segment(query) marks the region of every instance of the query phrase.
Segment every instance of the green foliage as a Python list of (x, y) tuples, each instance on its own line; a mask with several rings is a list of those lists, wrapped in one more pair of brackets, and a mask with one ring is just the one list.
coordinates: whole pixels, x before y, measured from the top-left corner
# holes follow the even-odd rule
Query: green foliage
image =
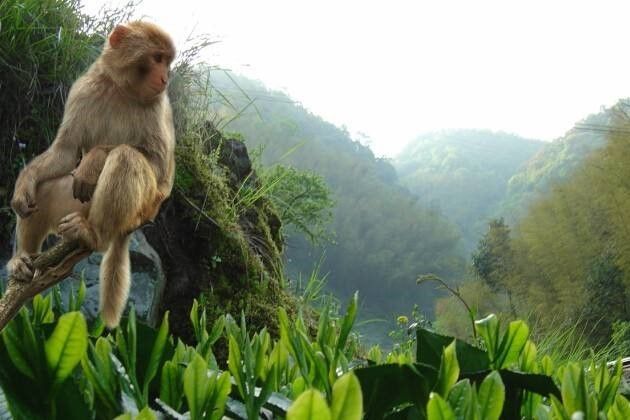
[(485, 377), (478, 389), (468, 381), (464, 380), (458, 383), (457, 386), (452, 388), (447, 401), (435, 393), (431, 393), (427, 410), (428, 420), (439, 419), (479, 419), (498, 420), (501, 415), (505, 398), (505, 387), (499, 373), (494, 371)]
[(332, 392), (332, 405), (328, 406), (325, 398), (319, 391), (312, 389), (303, 392), (295, 401), (289, 409), (287, 413), (287, 420), (306, 420), (310, 419), (315, 420), (325, 419), (338, 420), (358, 420), (362, 418), (363, 408), (363, 403), (360, 385), (358, 380), (353, 373), (346, 373), (335, 382)]
[(270, 198), (278, 209), (280, 218), (285, 226), (289, 226), (305, 236), (312, 244), (316, 245), (331, 241), (333, 236), (328, 227), (332, 220), (332, 209), (334, 205), (330, 191), (322, 177), (314, 172), (306, 171), (301, 171), (295, 168), (277, 165), (271, 169), (264, 171), (264, 181), (273, 185), (269, 192)]
[(628, 318), (627, 303), (630, 267), (630, 249), (626, 215), (630, 212), (629, 187), (625, 181), (630, 175), (627, 163), (630, 158), (630, 146), (627, 137), (629, 123), (627, 115), (628, 103), (622, 101), (589, 123), (584, 123), (568, 136), (587, 136), (580, 127), (593, 126), (607, 135), (605, 144), (589, 154), (580, 154), (580, 166), (572, 165), (571, 176), (551, 186), (547, 194), (541, 197), (530, 206), (527, 214), (510, 231), (504, 223), (493, 222), (473, 258), (473, 265), (479, 277), (495, 291), (502, 289), (508, 292), (512, 315), (526, 315), (539, 320), (539, 327), (549, 330), (555, 325), (579, 321), (591, 344), (602, 346), (609, 342), (613, 322)]
[(591, 341), (597, 344), (605, 344), (611, 337), (613, 325), (617, 320), (627, 319), (630, 313), (627, 309), (626, 288), (624, 284), (624, 273), (615, 261), (613, 255), (603, 255), (594, 260), (586, 277), (585, 292), (588, 305), (582, 312), (582, 318), (585, 323), (594, 326), (590, 335)]
[(74, 402), (67, 400), (67, 393), (80, 394), (77, 384), (71, 377), (77, 366), (85, 355), (88, 345), (87, 325), (81, 313), (74, 311), (58, 315), (62, 308), (56, 305), (53, 311), (51, 294), (45, 297), (40, 296), (33, 300), (32, 309), (22, 308), (15, 319), (10, 322), (2, 332), (2, 343), (0, 347), (0, 386), (4, 392), (9, 409), (16, 418), (65, 418), (61, 413), (72, 413), (76, 418), (80, 418), (88, 413), (88, 406), (81, 400)]
[(617, 363), (614, 373), (611, 375), (608, 368), (605, 364), (600, 366), (590, 365), (589, 369), (585, 369), (582, 363), (570, 363), (562, 368), (562, 384), (561, 388), (562, 400), (552, 397), (551, 404), (554, 415), (558, 418), (570, 418), (577, 412), (582, 413), (585, 419), (597, 419), (604, 414), (617, 409), (613, 407), (622, 373), (621, 363)]
[(183, 379), (184, 394), (190, 411), (190, 416), (191, 420), (219, 420), (222, 418), (225, 405), (230, 389), (230, 375), (226, 372), (221, 374), (215, 373), (208, 373), (208, 366), (205, 360), (199, 355), (195, 354), (192, 360), (185, 369)]
[[(577, 411), (584, 411), (590, 419), (624, 409), (627, 399), (617, 400), (622, 372), (618, 363), (612, 371), (605, 364), (563, 363), (554, 366), (548, 356), (539, 356), (533, 343), (527, 340), (529, 328), (521, 321), (512, 322), (503, 332), (495, 316), (492, 315), (476, 323), (483, 350), (471, 346), (459, 340), (443, 336), (421, 329), (417, 333), (417, 351), (416, 362), (410, 365), (378, 365), (354, 370), (360, 381), (365, 400), (369, 401), (366, 407), (366, 418), (389, 418), (393, 414), (433, 419), (451, 418), (458, 419), (538, 418), (569, 418)], [(561, 384), (560, 388), (556, 387), (554, 380)]]
[(476, 250), (472, 256), (472, 266), (474, 273), (490, 287), (494, 292), (504, 288), (504, 284), (505, 280), (513, 270), (513, 254), (510, 241), (510, 229), (502, 218), (490, 221), (488, 225), (488, 230), (484, 235), (479, 242)]
[[(230, 317), (226, 326), (229, 337), (229, 351), (228, 366), (240, 395), (245, 403), (248, 418), (253, 418), (257, 416), (262, 406), (268, 399), (277, 384), (277, 371), (278, 367), (271, 355), (271, 339), (269, 333), (264, 329), (250, 338), (246, 327), (244, 315), (242, 315), (240, 329)], [(262, 382), (262, 388), (258, 395), (252, 392), (258, 382)]]
[(492, 314), (485, 318), (476, 322), (475, 326), (480, 337), (483, 338), (487, 351), (491, 368), (498, 369), (509, 367), (518, 362), (518, 359), (526, 344), (529, 336), (529, 327), (521, 320), (510, 322), (506, 331), (502, 333), (500, 329), (500, 323), (496, 315)]
[[(619, 394), (622, 370), (620, 361), (612, 369), (602, 362), (554, 362), (546, 355), (541, 356), (529, 338), (529, 327), (522, 321), (513, 321), (503, 330), (494, 314), (476, 322), (480, 348), (454, 338), (440, 335), (423, 328), (416, 328), (416, 353), (409, 350), (394, 363), (369, 362), (357, 366), (356, 351), (351, 337), (358, 304), (356, 296), (349, 302), (346, 314), (338, 318), (327, 307), (321, 312), (317, 329), (312, 337), (300, 314), (292, 321), (283, 309), (279, 310), (281, 337), (275, 341), (265, 329), (253, 334), (247, 330), (245, 318), (238, 324), (228, 315), (208, 325), (205, 309), (195, 302), (189, 316), (196, 341), (194, 346), (188, 346), (168, 333), (168, 312), (157, 331), (137, 323), (132, 311), (126, 322), (109, 335), (92, 337), (80, 312), (62, 312), (66, 309), (54, 304), (54, 293), (34, 299), (31, 311), (25, 308), (5, 329), (0, 347), (0, 385), (13, 418), (118, 419), (153, 419), (165, 414), (175, 418), (218, 420), (225, 415), (237, 419), (259, 419), (263, 408), (278, 417), (297, 420), (329, 418), (333, 420), (400, 418), (430, 419), (569, 418), (581, 411), (587, 419), (620, 419), (630, 410), (630, 403)], [(222, 339), (229, 343), (228, 371), (220, 371), (212, 350)], [(69, 392), (82, 398), (67, 399)]]
[(319, 391), (313, 389), (305, 392), (300, 395), (291, 407), (287, 413), (287, 420), (332, 420), (331, 412), (326, 403), (325, 399)]
[(611, 337), (612, 347), (618, 351), (618, 353), (614, 355), (617, 357), (621, 357), (627, 354), (630, 354), (630, 321), (617, 321), (612, 324), (612, 332)]
[(78, 312), (70, 312), (63, 315), (59, 318), (51, 336), (46, 341), (44, 347), (46, 357), (48, 364), (49, 371), (53, 379), (53, 384), (56, 386), (65, 381), (82, 358), (87, 350), (87, 327), (84, 317)]
[(456, 342), (454, 341), (444, 349), (441, 355), (440, 368), (438, 372), (437, 381), (435, 387), (435, 392), (443, 396), (447, 396), (448, 392), (457, 381), (460, 371), (456, 355)]
[(565, 136), (548, 143), (528, 161), (509, 179), (507, 193), (501, 204), (501, 213), (511, 217), (507, 220), (511, 223), (517, 221), (527, 214), (529, 205), (549, 192), (555, 184), (560, 183), (570, 178), (573, 174), (593, 152), (605, 146), (607, 133), (605, 128), (610, 122), (615, 112), (609, 109), (589, 116), (577, 124), (575, 128), (567, 132)]
[(298, 316), (296, 321), (292, 326), (284, 309), (279, 309), (281, 341), (295, 361), (296, 367), (301, 375), (293, 385), (295, 389), (314, 388), (324, 391), (329, 400), (331, 397), (332, 387), (339, 371), (346, 372), (349, 368), (348, 359), (352, 354), (352, 348), (348, 339), (355, 320), (358, 306), (358, 297), (356, 293), (349, 305), (345, 316), (340, 320), (331, 319), (329, 308), (323, 310), (320, 316), (315, 342), (311, 343), (302, 317)]

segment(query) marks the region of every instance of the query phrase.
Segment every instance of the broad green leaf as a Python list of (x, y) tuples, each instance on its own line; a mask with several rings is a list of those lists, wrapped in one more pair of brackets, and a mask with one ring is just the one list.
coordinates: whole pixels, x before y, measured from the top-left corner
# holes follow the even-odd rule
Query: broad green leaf
[(360, 420), (363, 412), (363, 402), (360, 384), (356, 376), (351, 371), (338, 379), (333, 385), (332, 398), (332, 420)]
[(144, 379), (143, 390), (144, 399), (148, 401), (148, 392), (150, 383), (157, 374), (168, 338), (169, 324), (168, 320), (170, 312), (166, 311), (156, 337), (149, 359), (148, 365)]
[(498, 369), (506, 367), (518, 362), (519, 357), (529, 338), (529, 328), (522, 320), (520, 320), (510, 322), (507, 330), (503, 336), (497, 354), (496, 365), (494, 366)]
[(129, 413), (124, 413), (114, 418), (113, 420), (133, 420), (133, 418), (131, 414)]
[(260, 409), (267, 400), (273, 391), (274, 375), (273, 371), (277, 370), (273, 365), (272, 371), (267, 377), (263, 384), (259, 394), (255, 399), (255, 403), (256, 411), (259, 413)]
[(490, 361), (494, 363), (498, 357), (499, 339), (499, 321), (495, 314), (490, 314), (485, 318), (475, 321), (475, 326), (477, 333), (481, 336), (485, 343)]
[(565, 367), (561, 390), (562, 398), (562, 402), (568, 414), (571, 415), (576, 412), (580, 411), (585, 413), (589, 412), (589, 394), (585, 379), (584, 370), (580, 363), (571, 363)]
[(126, 367), (129, 375), (135, 378), (136, 372), (137, 348), (137, 335), (136, 314), (135, 307), (132, 302), (129, 311), (127, 326), (127, 358), (128, 364)]
[(208, 410), (211, 410), (210, 420), (222, 420), (227, 400), (231, 389), (230, 376), (228, 372), (223, 372), (216, 381), (212, 396), (209, 402)]
[(196, 353), (193, 359), (184, 371), (184, 391), (189, 407), (191, 420), (201, 419), (209, 398), (209, 384), (210, 380), (208, 377), (207, 365), (204, 359)]
[(304, 392), (298, 397), (288, 410), (286, 418), (288, 420), (332, 420), (331, 412), (324, 398), (320, 392), (314, 389), (312, 389)]
[(451, 389), (448, 396), (448, 401), (457, 419), (466, 419), (471, 418), (476, 409), (473, 403), (473, 392), (471, 384), (468, 379), (464, 379), (464, 380), (457, 382)]
[(485, 420), (490, 420), (499, 419), (502, 411), (505, 398), (505, 388), (500, 375), (497, 371), (492, 371), (484, 380), (479, 388), (478, 397), (478, 403), (480, 407), (481, 418)]
[(96, 408), (103, 414), (107, 413), (111, 417), (120, 412), (120, 408), (118, 378), (115, 373), (112, 365), (111, 356), (111, 345), (107, 339), (99, 337), (95, 346), (90, 343), (88, 352), (91, 357), (86, 356), (82, 358), (81, 362), (83, 373), (93, 387), (96, 400), (103, 406)]
[(68, 297), (68, 312), (72, 311), (76, 311), (80, 310), (76, 307), (75, 301), (75, 297), (72, 285), (69, 286)]
[(503, 369), (500, 371), (501, 377), (506, 389), (519, 388), (545, 396), (555, 395), (560, 398), (561, 393), (550, 376), (538, 374), (521, 373)]
[[(550, 420), (552, 419), (551, 415), (551, 411), (550, 407), (542, 403), (540, 403), (535, 410), (535, 411), (534, 415), (530, 418), (534, 418), (537, 420)], [(525, 417), (528, 418), (530, 417)]]
[(528, 340), (523, 349), (520, 359), (520, 371), (524, 372), (533, 373), (537, 372), (536, 365), (537, 349), (535, 344), (530, 340)]
[[(58, 390), (54, 396), (54, 404), (57, 413), (56, 420), (70, 420), (89, 419), (93, 418), (93, 409), (91, 409), (82, 397), (82, 391), (77, 382), (73, 378), (58, 385)], [(40, 417), (34, 417), (37, 419), (51, 419), (50, 412), (45, 415)], [(112, 414), (112, 417), (121, 412), (117, 411)], [(39, 394), (39, 398), (43, 397)]]
[(306, 383), (304, 377), (300, 375), (295, 379), (291, 385), (291, 397), (295, 400), (301, 394), (305, 391), (306, 387)]
[[(520, 389), (536, 393), (545, 396), (555, 395), (557, 398), (561, 398), (561, 393), (550, 376), (535, 374), (521, 373), (509, 370), (503, 369), (499, 371), (506, 389)], [(482, 381), (490, 372), (488, 371), (470, 375), (463, 375), (476, 383), (481, 383)]]
[[(226, 321), (224, 315), (222, 315), (217, 319), (215, 320), (211, 331), (209, 335), (207, 340), (210, 344), (214, 344), (221, 336), (224, 330)], [(204, 323), (205, 321), (205, 316), (204, 317)]]
[(79, 285), (79, 289), (78, 289), (76, 302), (77, 306), (77, 310), (80, 309), (84, 301), (86, 293), (86, 286), (85, 282), (82, 278)]
[(44, 298), (40, 293), (34, 297), (32, 305), (33, 311), (33, 323), (36, 325), (40, 325), (54, 322), (54, 313), (52, 310), (52, 303), (51, 301), (52, 297), (50, 294)]
[(89, 332), (89, 336), (93, 338), (97, 338), (100, 337), (105, 329), (105, 325), (100, 315), (93, 321), (92, 327), (91, 325)]
[(275, 366), (273, 373), (275, 377), (274, 380), (274, 389), (279, 389), (281, 385), (282, 378), (286, 376), (286, 371), (288, 368), (288, 362), (289, 356), (288, 352), (282, 342), (278, 341), (275, 344), (267, 362), (267, 371), (271, 371), (271, 367)]
[(55, 383), (61, 383), (70, 375), (75, 366), (79, 363), (86, 353), (88, 343), (87, 332), (87, 326), (83, 315), (79, 312), (70, 312), (61, 316), (52, 334), (45, 344), (45, 348), (46, 358)]
[(342, 352), (346, 344), (348, 337), (350, 333), (356, 317), (358, 305), (358, 292), (355, 292), (349, 304), (344, 317), (342, 323), (337, 341), (336, 350), (336, 354)]
[(265, 368), (266, 367), (265, 360), (270, 341), (270, 337), (265, 328), (260, 333), (255, 335), (254, 338), (253, 344), (255, 355), (254, 368), (255, 370), (254, 375), (256, 379), (263, 379)]
[(545, 355), (542, 359), (540, 364), (542, 371), (542, 373), (546, 375), (551, 376), (554, 374), (555, 367), (553, 361), (549, 355)]
[(155, 414), (149, 407), (146, 407), (138, 413), (134, 420), (157, 420), (157, 418)]
[(614, 402), (623, 373), (621, 359), (616, 362), (614, 374), (610, 375), (609, 369), (606, 363), (604, 362), (597, 368), (593, 366), (590, 371), (595, 377), (595, 389), (598, 399), (598, 410), (606, 412)]
[(523, 417), (527, 419), (534, 418), (538, 415), (538, 410), (543, 401), (543, 397), (541, 395), (527, 391), (526, 390), (523, 394), (521, 405), (521, 413)]
[(608, 368), (605, 362), (596, 365), (594, 361), (591, 362), (588, 369), (588, 375), (592, 378), (595, 392), (601, 392), (606, 385), (610, 382), (610, 373)]
[(326, 343), (328, 336), (328, 332), (330, 324), (329, 319), (330, 321), (330, 311), (329, 304), (326, 305), (321, 312), (319, 319), (316, 338), (315, 339), (321, 346), (328, 343)]
[[(440, 366), (443, 349), (453, 342), (453, 337), (444, 336), (422, 328), (418, 328), (416, 332), (417, 343), (416, 362), (432, 366), (437, 370)], [(456, 340), (456, 351), (460, 372), (465, 373), (470, 373), (482, 371), (489, 369), (489, 361), (487, 353), (480, 349), (460, 340)]]
[(630, 402), (623, 396), (618, 394), (615, 398), (614, 402), (607, 412), (608, 420), (625, 420), (630, 419)]
[[(241, 397), (245, 398), (247, 394), (246, 389), (245, 378), (243, 378), (241, 367), (242, 360), (242, 356), (237, 339), (231, 332), (228, 341), (229, 352), (228, 357), (228, 367), (231, 374), (235, 382), (240, 393)], [(246, 351), (249, 347), (247, 345), (245, 349)]]
[(455, 414), (449, 405), (439, 394), (432, 392), (430, 395), (429, 401), (427, 406), (427, 410), (428, 420), (456, 420)]
[(52, 288), (52, 293), (54, 305), (58, 312), (64, 312), (60, 287), (59, 288), (59, 283)]
[(160, 384), (160, 399), (169, 406), (176, 410), (180, 409), (182, 394), (181, 380), (179, 376), (179, 367), (171, 361), (166, 361), (162, 368)]
[(456, 343), (454, 340), (450, 345), (446, 347), (442, 353), (440, 366), (436, 383), (433, 390), (443, 397), (446, 398), (451, 387), (457, 382), (459, 375), (459, 367), (456, 352)]
[[(355, 369), (353, 372), (359, 380), (363, 397), (365, 420), (376, 419), (382, 419), (395, 408), (401, 405), (412, 404), (422, 411), (426, 410), (430, 389), (426, 377), (427, 373), (421, 369), (429, 369), (420, 365), (383, 364), (369, 367)], [(433, 374), (437, 374), (434, 369)]]
[(193, 329), (197, 342), (201, 342), (201, 333), (199, 320), (199, 316), (198, 303), (197, 299), (194, 298), (189, 317), (191, 321)]
[(2, 337), (10, 359), (14, 366), (23, 374), (31, 379), (35, 379), (36, 376), (31, 363), (28, 359), (27, 351), (30, 350), (22, 344), (22, 336), (21, 331), (18, 330), (18, 320), (12, 320), (6, 327), (2, 333)]

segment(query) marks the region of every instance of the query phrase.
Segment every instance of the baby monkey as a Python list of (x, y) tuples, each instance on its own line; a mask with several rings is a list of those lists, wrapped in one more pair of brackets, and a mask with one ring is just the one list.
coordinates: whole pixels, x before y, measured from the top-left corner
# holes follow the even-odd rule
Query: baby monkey
[(20, 281), (32, 280), (32, 256), (40, 252), (43, 241), (51, 233), (58, 233), (65, 240), (76, 240), (89, 249), (105, 253), (100, 268), (100, 309), (103, 320), (110, 329), (117, 326), (125, 306), (130, 285), (129, 241), (130, 233), (157, 215), (160, 205), (171, 194), (175, 165), (174, 153), (175, 139), (171, 108), (166, 91), (171, 63), (175, 55), (174, 45), (169, 35), (156, 25), (139, 20), (115, 27), (109, 36), (101, 54), (84, 75), (75, 81), (69, 92), (61, 125), (53, 142), (45, 152), (35, 158), (22, 170), (17, 179), (11, 204), (17, 215), (17, 245), (15, 254), (8, 264), (8, 270)]

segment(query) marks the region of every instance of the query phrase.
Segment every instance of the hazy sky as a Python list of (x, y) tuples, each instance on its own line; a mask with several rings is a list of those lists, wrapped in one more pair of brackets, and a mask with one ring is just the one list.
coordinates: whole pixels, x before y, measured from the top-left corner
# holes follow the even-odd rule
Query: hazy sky
[[(629, 94), (630, 65), (628, 17), (630, 13), (630, 1), (508, 1), (343, 1), (258, 1), (144, 0), (137, 11), (169, 30), (181, 44), (191, 32), (208, 33), (221, 42), (210, 47), (204, 55), (208, 62), (260, 80), (270, 87), (283, 90), (313, 112), (338, 125), (345, 124), (351, 132), (363, 132), (372, 139), (371, 147), (377, 155), (393, 156), (409, 141), (422, 132), (450, 128), (482, 128), (507, 131), (528, 137), (549, 140), (562, 135), (577, 121)], [(84, 0), (86, 11), (97, 11), (104, 0)]]

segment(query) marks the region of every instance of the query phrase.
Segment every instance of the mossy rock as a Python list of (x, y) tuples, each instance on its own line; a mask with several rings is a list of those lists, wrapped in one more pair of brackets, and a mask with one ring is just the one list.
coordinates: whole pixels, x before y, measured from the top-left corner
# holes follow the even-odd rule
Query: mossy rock
[(154, 224), (144, 228), (145, 235), (161, 256), (167, 280), (161, 310), (170, 310), (171, 330), (186, 341), (192, 340), (189, 313), (193, 300), (203, 294), (209, 323), (226, 312), (237, 318), (242, 312), (253, 331), (266, 327), (274, 335), (278, 335), (277, 312), (279, 306), (286, 307), (290, 313), (295, 313), (296, 301), (279, 283), (283, 268), (281, 222), (271, 202), (263, 194), (257, 194), (262, 186), (253, 169), (245, 146), (239, 139), (225, 138), (209, 124), (204, 127), (205, 139), (178, 139), (176, 185), (172, 197), (164, 205)]

